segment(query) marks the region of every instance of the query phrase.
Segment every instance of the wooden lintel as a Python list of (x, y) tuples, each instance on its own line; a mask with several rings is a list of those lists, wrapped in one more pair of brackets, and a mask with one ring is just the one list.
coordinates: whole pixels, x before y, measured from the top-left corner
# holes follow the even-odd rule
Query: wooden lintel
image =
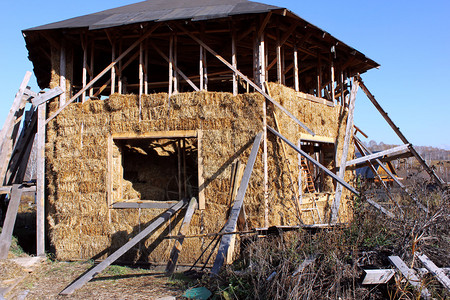
[(119, 133), (113, 134), (112, 138), (117, 140), (122, 139), (144, 139), (151, 138), (155, 139), (160, 138), (193, 138), (197, 137), (199, 131), (195, 130), (191, 130), (183, 131), (175, 130), (173, 131), (160, 131), (141, 133), (142, 134), (134, 133)]

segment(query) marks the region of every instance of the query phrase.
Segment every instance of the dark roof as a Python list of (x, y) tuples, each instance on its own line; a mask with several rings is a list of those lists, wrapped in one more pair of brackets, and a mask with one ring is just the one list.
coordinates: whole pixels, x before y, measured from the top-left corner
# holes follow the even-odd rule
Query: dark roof
[(220, 18), (235, 15), (258, 13), (262, 13), (284, 8), (245, 0), (149, 0), (136, 3), (91, 14), (28, 29), (24, 31), (28, 31), (71, 28), (79, 28), (88, 27), (90, 30), (99, 29), (151, 21), (159, 22), (173, 20), (185, 20), (189, 19), (195, 21)]

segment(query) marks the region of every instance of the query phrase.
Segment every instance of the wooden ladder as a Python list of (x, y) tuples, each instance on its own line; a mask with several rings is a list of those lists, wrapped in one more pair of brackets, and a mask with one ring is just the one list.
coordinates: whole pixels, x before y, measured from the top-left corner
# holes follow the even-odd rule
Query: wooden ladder
[(304, 156), (301, 159), (301, 164), (302, 170), (306, 175), (307, 186), (306, 189), (308, 193), (314, 193), (316, 192), (313, 179), (307, 162)]

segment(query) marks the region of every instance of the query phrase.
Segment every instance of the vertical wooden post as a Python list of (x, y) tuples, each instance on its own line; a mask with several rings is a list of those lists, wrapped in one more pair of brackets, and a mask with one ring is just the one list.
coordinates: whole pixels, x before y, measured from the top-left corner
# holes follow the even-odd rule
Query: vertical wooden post
[[(177, 66), (177, 56), (178, 58), (177, 51), (177, 35), (175, 35), (174, 38), (174, 59), (173, 66), (174, 64), (174, 69), (175, 71), (178, 67)], [(178, 93), (179, 89), (179, 81), (178, 72), (174, 71), (173, 70), (174, 76), (174, 92), (175, 94)]]
[(269, 227), (269, 218), (268, 199), (269, 195), (268, 188), (268, 163), (267, 158), (268, 160), (267, 147), (267, 106), (266, 99), (264, 99), (263, 104), (263, 152), (264, 174), (264, 221), (265, 227)]
[[(299, 169), (298, 178), (298, 182), (299, 200), (298, 198), (300, 212), (301, 212), (302, 198), (303, 189), (302, 184), (302, 171), (303, 173), (302, 164), (302, 157), (299, 152), (298, 155), (298, 171)], [(301, 139), (299, 139), (298, 142), (298, 148), (301, 149)]]
[(142, 105), (141, 100), (143, 92), (144, 84), (144, 55), (143, 42), (141, 42), (139, 46), (139, 121), (141, 121), (142, 111)]
[(113, 173), (113, 159), (114, 161), (113, 152), (113, 140), (112, 135), (109, 135), (107, 139), (107, 176), (106, 180), (107, 192), (108, 217), (109, 224), (111, 224), (111, 206), (113, 202), (113, 185), (112, 181)]
[(335, 71), (333, 57), (331, 60), (331, 88), (332, 100), (334, 104), (335, 102)]
[(204, 46), (200, 45), (200, 52), (199, 63), (199, 67), (200, 85), (200, 90), (203, 91), (204, 89), (204, 75), (203, 56), (204, 54), (203, 47)]
[(37, 206), (36, 211), (36, 217), (37, 225), (36, 229), (37, 245), (37, 256), (45, 256), (45, 149), (46, 127), (46, 103), (42, 103), (38, 108), (37, 148), (37, 181), (36, 202)]
[(60, 86), (63, 91), (63, 92), (59, 97), (59, 99), (60, 107), (65, 104), (66, 100), (66, 53), (65, 40), (63, 40), (61, 45), (60, 54)]
[(203, 150), (202, 146), (203, 132), (202, 130), (198, 130), (197, 135), (197, 152), (198, 158), (197, 156), (198, 166), (198, 174), (199, 196), (199, 200), (198, 198), (199, 203), (198, 205), (200, 210), (204, 210), (206, 208), (205, 197), (205, 190), (203, 172)]
[(207, 64), (206, 53), (207, 53), (205, 48), (203, 46), (202, 50), (203, 48), (203, 70), (204, 68), (203, 72), (204, 80), (203, 79), (204, 85), (204, 90), (207, 91), (208, 89), (208, 79)]
[(177, 148), (178, 166), (178, 186), (179, 200), (183, 199), (182, 192), (182, 169), (181, 171), (182, 166), (181, 149), (181, 139), (179, 139), (176, 143)]
[(148, 94), (148, 75), (149, 57), (149, 51), (148, 42), (146, 39), (145, 44), (144, 63), (144, 94)]
[[(232, 51), (232, 63), (233, 67), (237, 69), (236, 47), (236, 35), (235, 30), (233, 25), (232, 32), (232, 45), (231, 43)], [(234, 71), (233, 74), (233, 94), (235, 97), (238, 93), (238, 86), (237, 75)]]
[(299, 76), (298, 59), (298, 51), (296, 43), (294, 46), (294, 87), (295, 91), (299, 91)]
[[(111, 69), (111, 88), (110, 93), (111, 95), (115, 93), (116, 77), (116, 70), (114, 65)], [(112, 47), (111, 60), (114, 61), (115, 61), (115, 42), (112, 42)], [(122, 86), (121, 74), (119, 74), (120, 80), (120, 84), (118, 88), (120, 94)], [(122, 72), (121, 67), (121, 63), (119, 63), (119, 67), (121, 73)]]
[[(94, 77), (94, 62), (95, 47), (94, 49), (95, 43), (94, 45), (95, 41), (93, 40), (92, 39), (91, 46), (90, 63), (90, 71), (91, 71), (90, 76), (90, 80), (91, 82)], [(89, 97), (93, 97), (94, 93), (94, 89), (92, 86), (89, 90)]]
[(281, 75), (281, 82), (284, 86), (286, 83), (286, 79), (285, 72), (286, 74), (285, 61), (285, 47), (281, 47), (281, 70), (282, 68)]
[(322, 86), (322, 65), (320, 55), (318, 58), (317, 76), (317, 85), (316, 90), (317, 88), (316, 95), (316, 96), (321, 98), (322, 96), (322, 90), (321, 92)]
[(343, 70), (341, 70), (340, 73), (340, 103), (342, 105), (344, 105), (344, 75)]
[(168, 90), (169, 97), (172, 95), (173, 91), (173, 39), (173, 35), (170, 36), (169, 45), (169, 92)]
[[(117, 87), (118, 91), (116, 91), (120, 94), (122, 94), (122, 64), (123, 64), (121, 59), (118, 64), (118, 80)], [(112, 73), (111, 75), (112, 79), (111, 81), (111, 85), (112, 89), (114, 89), (115, 83), (115, 75), (114, 77)], [(122, 40), (120, 40), (119, 45), (119, 53), (123, 52), (122, 51)], [(113, 80), (114, 78), (114, 82)]]
[[(87, 38), (83, 37), (83, 61), (82, 80), (82, 87), (85, 88), (87, 83), (87, 47), (88, 49), (87, 42)], [(82, 96), (82, 102), (85, 102), (86, 98), (86, 92), (84, 91), (81, 96)]]
[(259, 43), (259, 79), (260, 85), (263, 91), (265, 91), (265, 87), (264, 82), (266, 82), (266, 65), (265, 60), (266, 62), (265, 55), (265, 50), (264, 33), (263, 33), (260, 38)]
[(281, 59), (282, 61), (281, 54), (281, 43), (279, 34), (279, 30), (277, 29), (276, 55), (277, 55), (277, 81), (280, 85), (282, 82), (282, 68)]
[[(351, 91), (349, 107), (344, 141), (340, 164), (339, 172), (338, 174), (339, 178), (344, 179), (345, 175), (346, 163), (348, 155), (348, 151), (352, 137), (353, 119), (355, 104), (356, 96), (359, 86), (359, 82), (355, 80)], [(338, 215), (342, 193), (342, 185), (337, 182), (335, 197), (331, 207), (331, 223), (337, 223)]]

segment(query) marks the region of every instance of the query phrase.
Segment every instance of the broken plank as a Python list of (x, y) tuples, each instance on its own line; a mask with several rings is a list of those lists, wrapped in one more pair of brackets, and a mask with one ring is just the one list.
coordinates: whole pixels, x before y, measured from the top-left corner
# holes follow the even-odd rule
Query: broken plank
[(403, 275), (413, 287), (420, 291), (422, 297), (428, 300), (431, 296), (429, 292), (425, 286), (424, 288), (424, 283), (419, 279), (414, 270), (409, 268), (403, 261), (399, 256), (388, 256), (388, 258), (391, 262)]
[[(238, 218), (242, 207), (244, 198), (248, 185), (253, 168), (261, 141), (263, 133), (261, 131), (255, 138), (247, 164), (244, 171), (244, 174), (239, 187), (234, 204), (230, 213), (230, 217), (227, 222), (224, 228), (223, 232), (231, 232), (235, 231), (237, 223)], [(217, 275), (225, 260), (231, 240), (231, 235), (224, 235), (221, 240), (218, 252), (212, 268), (211, 273)]]
[(327, 175), (331, 176), (334, 180), (339, 182), (341, 184), (346, 188), (356, 195), (360, 194), (350, 185), (346, 182), (317, 161), (295, 145), (285, 137), (275, 130), (269, 126), (267, 126), (268, 130), (270, 131), (281, 139), (285, 142), (298, 153), (304, 157), (309, 161), (324, 171)]
[(450, 291), (450, 279), (447, 277), (442, 269), (437, 267), (433, 262), (424, 254), (415, 253), (416, 257), (420, 260), (427, 270), (429, 270), (444, 287), (449, 291)]
[(392, 277), (395, 273), (395, 269), (365, 269), (363, 270), (367, 273), (366, 274), (363, 280), (362, 285), (380, 284), (384, 284), (388, 282)]
[(409, 150), (409, 144), (405, 144), (407, 145), (402, 145), (386, 150), (378, 152), (368, 155), (357, 158), (346, 162), (345, 166), (347, 167), (353, 165), (363, 163), (368, 161), (382, 158), (386, 156), (396, 155), (400, 153), (408, 152)]
[(77, 289), (81, 287), (86, 283), (91, 280), (94, 276), (102, 271), (119, 258), (134, 246), (158, 228), (164, 223), (170, 219), (170, 217), (186, 205), (187, 203), (184, 199), (175, 204), (161, 215), (153, 222), (143, 230), (124, 245), (113, 253), (99, 264), (91, 269), (63, 290), (60, 294), (65, 295), (71, 294)]
[[(166, 275), (170, 275), (174, 272), (180, 252), (181, 252), (184, 239), (184, 237), (180, 237), (176, 239), (176, 240), (172, 249), (169, 261), (166, 267)], [(178, 235), (186, 235), (188, 231), (191, 220), (194, 213), (198, 206), (197, 200), (196, 198), (192, 198), (186, 211), (184, 219), (179, 230)]]
[(13, 231), (19, 206), (22, 193), (22, 189), (20, 189), (20, 184), (14, 184), (11, 190), (10, 199), (0, 238), (0, 259), (7, 259), (9, 250), (11, 244), (12, 236)]
[(32, 99), (32, 104), (36, 107), (56, 97), (60, 95), (64, 92), (61, 88), (62, 87), (57, 86), (57, 87), (46, 92), (42, 94), (39, 94), (38, 97)]

